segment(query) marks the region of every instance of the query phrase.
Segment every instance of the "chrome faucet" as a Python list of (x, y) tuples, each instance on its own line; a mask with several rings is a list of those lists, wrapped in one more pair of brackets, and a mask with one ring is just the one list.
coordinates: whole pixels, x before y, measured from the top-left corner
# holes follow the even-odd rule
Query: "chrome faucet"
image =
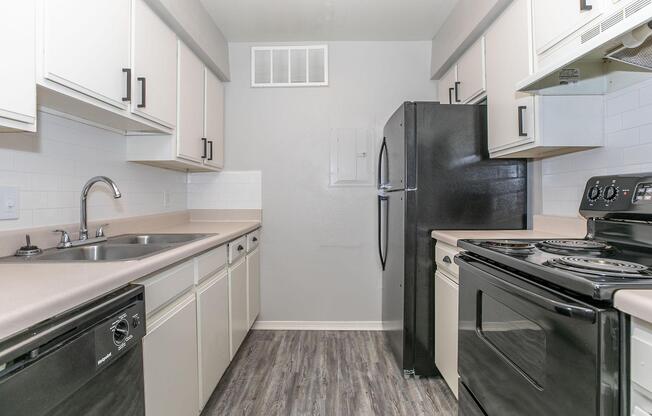
[[(80, 202), (80, 223), (79, 240), (82, 241), (88, 240), (87, 211), (87, 197), (89, 192), (93, 185), (99, 182), (104, 182), (112, 188), (114, 198), (116, 199), (121, 198), (121, 192), (113, 180), (105, 176), (97, 176), (90, 179), (84, 186), (81, 193)], [(97, 237), (103, 237), (103, 232), (101, 236)]]

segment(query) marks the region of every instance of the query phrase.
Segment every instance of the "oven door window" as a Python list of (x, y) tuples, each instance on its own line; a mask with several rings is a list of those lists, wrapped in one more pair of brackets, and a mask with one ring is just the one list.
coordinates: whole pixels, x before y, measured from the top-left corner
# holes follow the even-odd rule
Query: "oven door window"
[(479, 326), (478, 330), (480, 334), (489, 345), (518, 371), (530, 381), (540, 388), (545, 388), (546, 340), (545, 330), (528, 318), (518, 313), (485, 293), (479, 292), (480, 297)]

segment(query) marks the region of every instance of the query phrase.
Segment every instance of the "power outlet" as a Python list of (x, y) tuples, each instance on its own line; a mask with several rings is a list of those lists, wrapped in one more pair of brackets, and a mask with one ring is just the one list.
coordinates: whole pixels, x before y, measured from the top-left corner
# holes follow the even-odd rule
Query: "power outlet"
[(0, 187), (0, 220), (12, 220), (19, 219), (18, 209), (19, 203), (19, 189), (16, 187)]

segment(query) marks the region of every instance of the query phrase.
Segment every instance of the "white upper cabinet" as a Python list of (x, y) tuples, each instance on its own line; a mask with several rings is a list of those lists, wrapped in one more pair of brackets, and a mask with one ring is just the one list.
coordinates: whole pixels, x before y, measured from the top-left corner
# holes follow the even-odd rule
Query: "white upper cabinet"
[(177, 131), (177, 156), (192, 161), (201, 163), (207, 154), (207, 142), (204, 137), (204, 80), (205, 76), (203, 63), (183, 42), (178, 41), (178, 110)]
[(207, 154), (204, 160), (204, 164), (220, 169), (224, 168), (224, 87), (221, 81), (207, 68), (205, 68), (205, 88), (204, 123), (204, 136), (207, 141)]
[(486, 85), (485, 76), (485, 38), (481, 37), (461, 56), (457, 63), (457, 83), (455, 83), (453, 93), (455, 102), (464, 104), (472, 102), (479, 97), (485, 92)]
[(457, 80), (457, 65), (452, 65), (450, 69), (444, 74), (438, 82), (438, 86), (439, 102), (442, 104), (455, 104), (455, 87)]
[(20, 130), (32, 132), (36, 130), (36, 98), (35, 75), (35, 4), (33, 0), (23, 0), (19, 1), (0, 1), (0, 37), (5, 40), (3, 44), (3, 59), (0, 59), (0, 120), (0, 131), (11, 131)]
[(127, 73), (122, 70), (130, 68), (130, 52), (131, 0), (43, 0), (44, 44), (44, 77), (48, 79), (113, 106), (120, 108), (126, 108)]
[(132, 55), (133, 64), (131, 106), (133, 112), (151, 120), (172, 128), (176, 123), (176, 108), (177, 93), (176, 89), (177, 75), (177, 43), (176, 34), (146, 5), (144, 0), (134, 0), (133, 4)]
[(543, 54), (557, 44), (600, 15), (603, 9), (603, 0), (534, 0), (532, 3), (532, 13), (534, 21), (534, 34), (535, 46), (537, 54)]

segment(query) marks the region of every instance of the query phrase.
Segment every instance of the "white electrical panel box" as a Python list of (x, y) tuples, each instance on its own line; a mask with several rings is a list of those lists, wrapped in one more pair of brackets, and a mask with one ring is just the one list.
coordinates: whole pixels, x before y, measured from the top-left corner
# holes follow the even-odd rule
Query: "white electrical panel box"
[(364, 186), (373, 185), (374, 171), (373, 161), (374, 159), (374, 129), (366, 128), (340, 128), (332, 130), (330, 152), (330, 186)]
[(18, 212), (19, 192), (17, 187), (0, 187), (0, 220), (10, 220), (19, 218)]

